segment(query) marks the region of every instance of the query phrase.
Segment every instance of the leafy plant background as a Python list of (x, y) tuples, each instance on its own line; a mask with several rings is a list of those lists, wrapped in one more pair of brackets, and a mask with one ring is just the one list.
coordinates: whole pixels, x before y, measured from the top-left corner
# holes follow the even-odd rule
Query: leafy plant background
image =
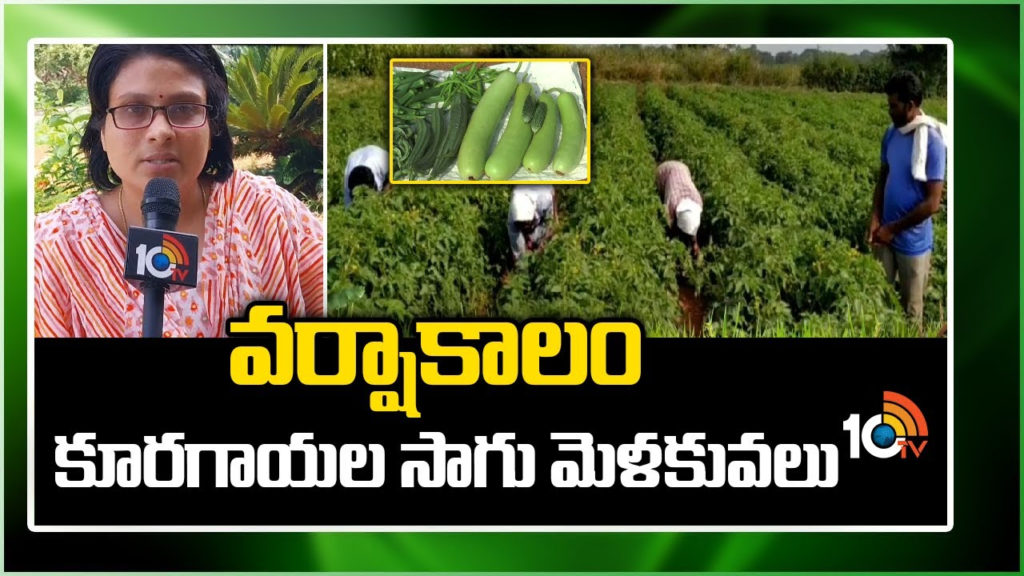
[(242, 156), (253, 154), (270, 154), (274, 159), (273, 169), (269, 172), (284, 187), (308, 201), (317, 200), (322, 191), (323, 111), (323, 52), (320, 46), (270, 46), (260, 45), (222, 50), (228, 75), (230, 100), (228, 122), (236, 139), (236, 154)]

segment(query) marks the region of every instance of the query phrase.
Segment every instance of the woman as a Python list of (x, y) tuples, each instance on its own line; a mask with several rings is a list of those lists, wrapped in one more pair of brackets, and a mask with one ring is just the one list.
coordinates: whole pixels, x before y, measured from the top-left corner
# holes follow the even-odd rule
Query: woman
[(276, 185), (273, 180), (233, 169), (233, 147), (227, 124), (227, 77), (222, 63), (212, 46), (168, 45), (105, 45), (98, 47), (90, 63), (87, 80), (92, 112), (81, 145), (89, 160), (89, 175), (95, 187), (35, 220), (35, 336), (64, 337), (133, 337), (141, 335), (143, 298), (140, 289), (123, 279), (127, 228), (145, 226), (140, 206), (146, 184), (154, 177), (173, 178), (181, 193), (181, 211), (176, 231), (199, 236), (199, 285), (194, 289), (173, 288), (164, 296), (164, 337), (223, 337), (226, 319), (241, 315), (248, 303), (258, 300), (286, 301), (290, 317), (323, 315), (323, 235), (321, 221), (291, 194)]

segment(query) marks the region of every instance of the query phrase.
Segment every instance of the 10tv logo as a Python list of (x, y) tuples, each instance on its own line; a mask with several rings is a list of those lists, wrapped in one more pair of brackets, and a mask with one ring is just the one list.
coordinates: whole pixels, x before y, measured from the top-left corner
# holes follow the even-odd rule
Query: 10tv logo
[(184, 246), (171, 235), (164, 234), (161, 245), (150, 248), (145, 244), (141, 244), (136, 247), (137, 264), (136, 273), (140, 275), (147, 274), (160, 279), (166, 279), (170, 277), (173, 282), (180, 282), (188, 276), (190, 260)]
[(193, 287), (197, 286), (197, 274), (198, 237), (194, 235), (146, 228), (130, 227), (128, 238), (128, 249), (124, 275), (125, 279)]
[(843, 429), (850, 433), (850, 459), (859, 459), (861, 446), (871, 455), (877, 458), (890, 458), (899, 453), (901, 459), (907, 458), (908, 452), (918, 459), (927, 445), (928, 428), (926, 420), (922, 412), (915, 403), (905, 396), (895, 392), (883, 391), (883, 412), (867, 419), (862, 426), (860, 414), (852, 414), (843, 424)]

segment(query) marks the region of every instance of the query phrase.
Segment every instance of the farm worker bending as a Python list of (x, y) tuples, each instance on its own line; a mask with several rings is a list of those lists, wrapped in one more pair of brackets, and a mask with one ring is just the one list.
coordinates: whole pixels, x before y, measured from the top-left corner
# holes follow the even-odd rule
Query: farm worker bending
[(885, 86), (892, 125), (885, 131), (881, 145), (881, 165), (874, 192), (874, 200), (868, 234), (875, 255), (882, 263), (890, 283), (895, 283), (898, 277), (901, 302), (908, 316), (920, 326), (923, 316), (923, 301), (928, 279), (933, 241), (932, 215), (940, 210), (944, 183), (947, 128), (921, 110), (923, 91), (921, 81), (911, 72), (897, 72)]
[(689, 168), (684, 163), (677, 161), (666, 161), (659, 165), (657, 173), (657, 187), (665, 207), (670, 228), (677, 228), (683, 235), (684, 240), (692, 243), (692, 248), (694, 255), (699, 255), (699, 247), (697, 237), (703, 205), (702, 197), (693, 182)]
[(518, 261), (526, 251), (537, 251), (551, 234), (551, 223), (555, 216), (556, 209), (555, 192), (553, 186), (520, 185), (513, 189), (508, 219), (508, 232), (514, 261)]
[(389, 184), (388, 179), (389, 162), (387, 152), (378, 146), (370, 145), (356, 150), (348, 156), (344, 177), (344, 206), (349, 206), (352, 201), (352, 192), (357, 186), (364, 185), (372, 187), (379, 192), (384, 190)]

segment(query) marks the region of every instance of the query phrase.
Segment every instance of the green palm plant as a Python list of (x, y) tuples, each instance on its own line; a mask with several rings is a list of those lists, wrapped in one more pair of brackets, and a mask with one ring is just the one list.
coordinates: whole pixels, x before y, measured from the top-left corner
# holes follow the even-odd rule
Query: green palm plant
[(322, 49), (318, 46), (246, 46), (228, 66), (230, 100), (227, 120), (236, 139), (236, 154), (267, 153), (274, 157), (273, 176), (284, 186), (296, 194), (309, 199), (316, 198), (321, 189), (322, 161)]

